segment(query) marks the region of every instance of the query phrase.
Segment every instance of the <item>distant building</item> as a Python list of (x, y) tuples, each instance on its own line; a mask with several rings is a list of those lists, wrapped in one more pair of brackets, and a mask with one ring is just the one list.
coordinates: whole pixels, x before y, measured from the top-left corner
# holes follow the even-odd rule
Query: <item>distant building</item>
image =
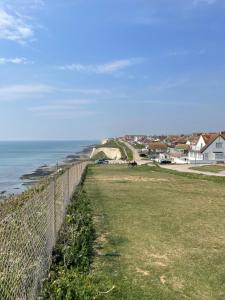
[(138, 142), (142, 142), (146, 140), (147, 139), (147, 135), (125, 135), (124, 138), (125, 141)]
[(176, 149), (174, 150), (182, 155), (188, 155), (188, 154), (190, 147), (188, 144), (177, 144), (174, 149)]
[(167, 153), (168, 149), (168, 146), (166, 144), (159, 142), (152, 142), (148, 144), (149, 154), (150, 158), (154, 159), (159, 158), (160, 154), (164, 154)]

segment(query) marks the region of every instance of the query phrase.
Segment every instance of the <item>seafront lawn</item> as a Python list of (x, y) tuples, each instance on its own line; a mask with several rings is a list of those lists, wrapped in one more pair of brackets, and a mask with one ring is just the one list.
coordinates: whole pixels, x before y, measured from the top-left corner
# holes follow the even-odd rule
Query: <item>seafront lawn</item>
[(219, 173), (225, 171), (225, 165), (220, 165), (221, 164), (217, 165), (212, 165), (198, 166), (190, 168), (191, 169), (199, 171), (204, 171), (208, 172)]
[(111, 165), (93, 166), (89, 167), (84, 187), (91, 202), (96, 233), (96, 238), (92, 268), (93, 275), (102, 278), (102, 286), (104, 287), (100, 299), (152, 299), (175, 300), (190, 299), (194, 300), (209, 299), (225, 299), (225, 182), (216, 182), (198, 174), (193, 178), (174, 172), (170, 173), (158, 167), (151, 167), (145, 166), (131, 169), (125, 166)]

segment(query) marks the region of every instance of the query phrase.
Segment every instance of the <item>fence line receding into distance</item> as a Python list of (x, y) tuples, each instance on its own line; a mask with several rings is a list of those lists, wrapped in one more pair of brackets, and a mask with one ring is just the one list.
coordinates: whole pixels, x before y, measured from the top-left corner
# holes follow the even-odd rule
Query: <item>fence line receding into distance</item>
[(0, 222), (0, 300), (32, 300), (36, 299), (40, 290), (41, 284), (51, 264), (52, 251), (57, 239), (58, 233), (64, 221), (66, 210), (72, 195), (80, 181), (87, 164), (85, 162), (75, 164), (65, 171), (62, 175), (54, 176), (48, 185), (42, 191), (37, 193), (30, 199)]

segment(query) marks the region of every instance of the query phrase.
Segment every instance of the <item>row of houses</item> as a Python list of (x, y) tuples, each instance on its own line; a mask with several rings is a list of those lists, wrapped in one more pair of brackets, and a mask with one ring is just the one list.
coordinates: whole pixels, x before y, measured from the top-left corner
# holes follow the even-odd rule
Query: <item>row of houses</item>
[(169, 159), (173, 162), (178, 163), (190, 163), (194, 164), (201, 163), (225, 163), (225, 132), (214, 132), (210, 133), (194, 133), (190, 135), (184, 135), (176, 136), (178, 135), (162, 136), (153, 136), (149, 137), (145, 136), (127, 136), (124, 139), (129, 141), (130, 143), (142, 145), (142, 147), (139, 151), (147, 156), (152, 159), (158, 160)]

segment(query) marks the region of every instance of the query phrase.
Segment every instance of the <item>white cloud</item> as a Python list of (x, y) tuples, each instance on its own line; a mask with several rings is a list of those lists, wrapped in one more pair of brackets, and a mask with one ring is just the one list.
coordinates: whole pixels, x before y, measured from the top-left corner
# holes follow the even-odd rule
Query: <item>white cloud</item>
[(60, 100), (52, 102), (52, 100), (50, 103), (42, 105), (30, 107), (29, 111), (40, 116), (45, 116), (65, 118), (85, 116), (89, 116), (97, 113), (86, 108), (88, 104), (94, 103), (95, 101), (96, 100), (82, 99), (70, 99), (68, 100)]
[[(111, 95), (112, 91), (105, 89), (94, 89), (72, 88), (68, 88), (57, 86), (53, 86), (45, 84), (39, 83), (29, 84), (16, 84), (0, 86), (0, 101), (11, 101), (23, 99), (25, 100), (43, 96), (47, 93), (59, 97), (59, 95), (62, 97), (71, 97), (69, 98), (76, 97), (90, 96), (92, 97), (97, 95), (99, 99), (101, 95), (105, 97)], [(0, 65), (4, 63), (8, 63), (8, 60), (0, 58)], [(23, 63), (23, 59), (22, 61), (13, 58), (13, 63)], [(74, 105), (74, 100), (66, 100), (68, 105), (68, 101)], [(82, 99), (80, 101), (83, 103), (88, 100)], [(76, 99), (76, 104), (78, 101)]]
[(8, 13), (5, 9), (1, 8), (0, 9), (0, 39), (4, 39), (8, 40), (15, 41), (23, 42), (33, 37), (34, 34), (31, 26), (26, 23), (22, 18), (17, 15), (15, 15)]
[(74, 71), (81, 72), (89, 73), (102, 74), (107, 74), (107, 75), (115, 73), (124, 69), (143, 62), (144, 60), (141, 58), (130, 58), (132, 59), (127, 59), (117, 60), (103, 64), (95, 65), (72, 64), (70, 65), (60, 66), (59, 69), (64, 70)]
[(62, 111), (58, 110), (60, 111), (46, 111), (40, 112), (39, 111), (38, 116), (49, 118), (66, 119), (66, 120), (71, 119), (78, 118), (89, 117), (100, 113), (88, 110), (84, 110), (68, 111)]
[(30, 111), (35, 112), (57, 112), (68, 111), (77, 110), (78, 107), (89, 104), (93, 102), (92, 100), (88, 100), (84, 99), (80, 100), (79, 99), (77, 100), (67, 100), (55, 101), (52, 103), (46, 105), (34, 106), (29, 108)]
[(14, 85), (0, 86), (0, 100), (7, 101), (9, 101), (17, 99), (24, 99), (28, 97), (35, 96), (45, 93), (49, 93), (53, 91), (53, 88), (50, 86), (42, 84), (27, 84), (22, 85)]
[(4, 5), (13, 9), (18, 9), (26, 11), (32, 9), (36, 9), (34, 10), (44, 7), (45, 3), (45, 1), (43, 0), (2, 0), (2, 1)]
[(41, 0), (0, 0), (0, 39), (9, 40), (19, 42), (23, 44), (30, 40), (34, 40), (34, 28), (42, 28), (42, 26), (36, 23), (33, 18), (33, 13), (37, 10), (44, 7), (45, 1)]
[(30, 62), (25, 58), (24, 57), (20, 58), (1, 58), (0, 56), (0, 65), (11, 64), (21, 65), (22, 63), (22, 65), (32, 63)]
[(58, 90), (62, 92), (66, 92), (82, 94), (87, 95), (110, 95), (111, 93), (111, 91), (107, 89), (88, 89), (72, 88), (59, 88)]

